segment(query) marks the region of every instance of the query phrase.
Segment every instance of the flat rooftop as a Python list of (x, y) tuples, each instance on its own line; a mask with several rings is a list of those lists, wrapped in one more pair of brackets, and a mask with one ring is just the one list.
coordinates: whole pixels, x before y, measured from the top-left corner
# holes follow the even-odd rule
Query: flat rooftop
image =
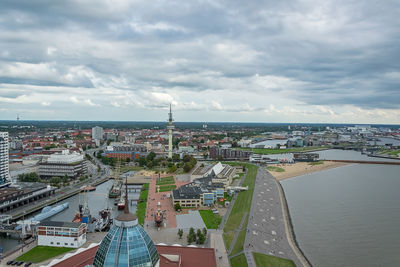
[(39, 226), (56, 227), (74, 228), (78, 228), (84, 223), (72, 222), (54, 221), (45, 220), (39, 224)]

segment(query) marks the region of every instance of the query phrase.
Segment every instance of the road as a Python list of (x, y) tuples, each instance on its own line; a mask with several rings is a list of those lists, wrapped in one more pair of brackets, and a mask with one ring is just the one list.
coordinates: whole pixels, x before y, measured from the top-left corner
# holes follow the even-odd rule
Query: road
[(287, 237), (287, 233), (283, 211), (283, 207), (281, 201), (277, 182), (273, 176), (260, 166), (258, 169), (250, 214), (244, 247), (246, 257), (250, 266), (255, 266), (251, 251), (293, 260), (296, 266), (306, 266), (300, 260), (290, 245)]

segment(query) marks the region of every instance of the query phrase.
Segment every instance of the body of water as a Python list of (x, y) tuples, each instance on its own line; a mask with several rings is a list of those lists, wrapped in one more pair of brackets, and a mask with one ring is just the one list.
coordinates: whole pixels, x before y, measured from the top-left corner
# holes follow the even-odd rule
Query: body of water
[[(117, 206), (114, 205), (114, 199), (108, 199), (108, 193), (113, 183), (113, 179), (106, 182), (97, 186), (95, 191), (84, 193), (80, 193), (62, 201), (52, 205), (52, 207), (68, 202), (69, 204), (69, 208), (59, 213), (48, 219), (52, 221), (62, 221), (71, 222), (73, 219), (75, 214), (78, 210), (79, 204), (83, 204), (86, 198), (92, 216), (99, 217), (99, 211), (108, 207), (112, 209), (112, 217), (114, 218), (123, 211), (117, 210)], [(4, 236), (0, 236), (0, 244), (3, 248), (5, 252), (11, 249), (20, 243), (16, 238), (12, 236), (8, 237)], [(138, 189), (137, 192), (129, 192), (129, 199), (138, 199), (140, 194)], [(130, 204), (130, 210), (132, 213), (136, 212), (136, 202)], [(129, 188), (141, 188), (141, 185), (130, 185)], [(37, 212), (28, 217), (27, 219), (39, 213), (41, 213)]]
[[(398, 191), (400, 187), (400, 166), (382, 165), (354, 164), (288, 179), (281, 182), (284, 189), (296, 237), (300, 247), (313, 265), (317, 267), (342, 266), (400, 266), (400, 195)], [(343, 151), (347, 155), (346, 159), (360, 159), (352, 157), (354, 151)], [(342, 158), (342, 152), (338, 152)]]

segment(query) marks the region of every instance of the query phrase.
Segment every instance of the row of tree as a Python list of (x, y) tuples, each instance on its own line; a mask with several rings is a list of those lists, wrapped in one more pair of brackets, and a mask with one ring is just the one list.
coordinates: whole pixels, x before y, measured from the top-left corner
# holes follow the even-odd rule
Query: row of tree
[[(188, 244), (196, 243), (197, 244), (204, 244), (206, 240), (207, 234), (207, 229), (205, 228), (202, 229), (204, 230), (197, 229), (197, 233), (192, 226), (189, 230), (189, 234), (187, 236), (187, 240)], [(183, 230), (181, 229), (178, 230), (178, 235), (181, 240), (183, 235)]]

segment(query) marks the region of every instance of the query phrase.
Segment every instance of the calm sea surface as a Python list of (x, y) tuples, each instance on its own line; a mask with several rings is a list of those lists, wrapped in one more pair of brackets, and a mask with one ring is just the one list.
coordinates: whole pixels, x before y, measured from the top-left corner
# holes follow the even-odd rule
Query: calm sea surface
[(355, 164), (288, 179), (281, 182), (285, 192), (296, 237), (300, 247), (314, 266), (400, 266), (400, 166)]
[[(110, 180), (96, 187), (95, 191), (84, 194), (83, 193), (75, 195), (67, 199), (53, 205), (52, 207), (68, 202), (69, 204), (69, 208), (48, 219), (54, 221), (62, 221), (71, 222), (73, 218), (76, 211), (78, 211), (78, 207), (79, 203), (83, 204), (85, 198), (87, 200), (92, 216), (98, 217), (98, 212), (103, 209), (107, 207), (112, 208), (112, 217), (114, 218), (123, 211), (118, 211), (114, 203), (114, 199), (108, 199), (108, 192), (111, 187), (113, 183), (113, 180)], [(0, 244), (3, 248), (5, 252), (11, 249), (19, 244), (17, 239), (13, 237), (0, 236)], [(129, 199), (138, 199), (140, 193), (138, 189), (137, 192), (129, 192)], [(130, 211), (135, 213), (136, 209), (136, 203), (132, 203), (130, 206)], [(141, 186), (129, 186), (129, 188), (141, 188)], [(36, 213), (31, 216), (33, 216), (38, 213)]]

